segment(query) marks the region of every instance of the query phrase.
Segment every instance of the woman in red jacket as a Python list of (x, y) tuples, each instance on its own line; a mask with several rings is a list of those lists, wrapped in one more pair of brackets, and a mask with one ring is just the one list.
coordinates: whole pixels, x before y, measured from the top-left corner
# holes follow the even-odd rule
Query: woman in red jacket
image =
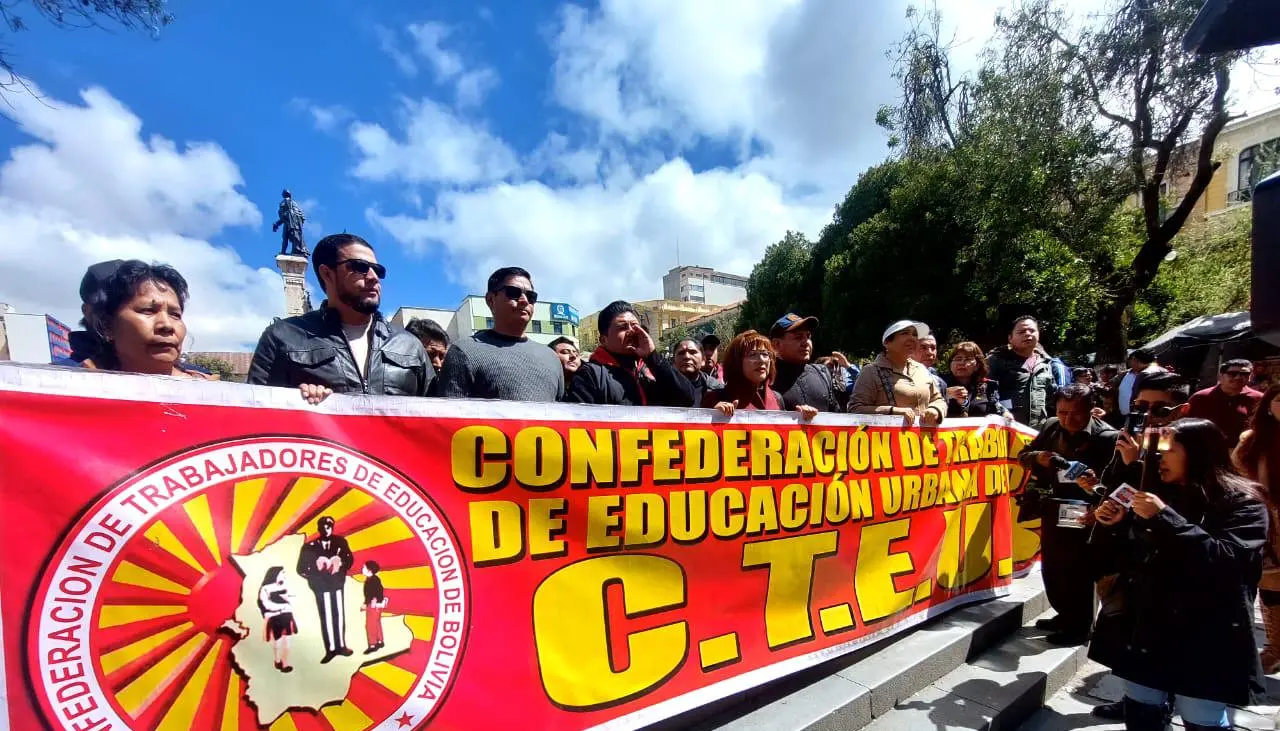
[[(706, 391), (701, 405), (705, 408), (715, 408), (726, 416), (732, 416), (736, 410), (784, 410), (782, 395), (771, 387), (776, 373), (776, 354), (769, 339), (755, 330), (749, 330), (735, 337), (726, 350), (722, 359), (725, 386), (721, 389)], [(816, 408), (802, 404), (795, 407), (805, 421), (810, 420), (818, 413)]]

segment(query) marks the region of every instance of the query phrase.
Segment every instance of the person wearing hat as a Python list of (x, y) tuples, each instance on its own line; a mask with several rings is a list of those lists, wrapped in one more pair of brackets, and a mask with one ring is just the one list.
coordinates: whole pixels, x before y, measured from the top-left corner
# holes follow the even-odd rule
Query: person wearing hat
[(723, 381), (723, 367), (719, 362), (719, 348), (722, 341), (713, 333), (709, 333), (700, 340), (702, 359), (701, 369), (709, 378), (719, 381)]
[(835, 412), (840, 410), (830, 371), (822, 365), (810, 362), (813, 355), (812, 335), (819, 323), (816, 317), (802, 317), (794, 313), (788, 313), (776, 321), (770, 329), (769, 336), (777, 356), (775, 377), (773, 388), (781, 394), (787, 411), (793, 411), (800, 405), (813, 407), (821, 412)]
[(102, 343), (89, 324), (91, 313), (105, 301), (105, 283), (113, 276), (124, 260), (108, 260), (91, 265), (82, 278), (79, 289), (82, 317), (79, 324), (86, 329), (71, 332), (68, 337), (71, 353), (69, 357), (53, 359), (52, 364), (57, 365), (77, 367), (90, 358), (101, 348)]
[(849, 410), (854, 413), (890, 415), (900, 415), (907, 425), (935, 426), (941, 422), (946, 413), (946, 403), (934, 377), (926, 367), (910, 357), (917, 347), (918, 337), (930, 334), (926, 324), (910, 320), (901, 320), (890, 325), (883, 333), (882, 340), (884, 351), (870, 364), (861, 371), (855, 384)]

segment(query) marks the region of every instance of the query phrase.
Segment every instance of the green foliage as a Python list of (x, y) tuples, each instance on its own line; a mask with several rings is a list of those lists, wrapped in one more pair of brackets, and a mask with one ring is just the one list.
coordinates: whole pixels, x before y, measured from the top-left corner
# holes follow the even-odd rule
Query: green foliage
[(1176, 259), (1164, 264), (1153, 288), (1160, 292), (1167, 292), (1167, 302), (1161, 314), (1161, 326), (1177, 325), (1199, 316), (1247, 309), (1250, 293), (1251, 271), (1250, 267), (1251, 223), (1248, 214), (1228, 213), (1221, 218), (1199, 223), (1184, 230), (1175, 241)]
[(761, 262), (754, 267), (747, 284), (747, 298), (740, 311), (736, 330), (754, 329), (767, 333), (772, 323), (787, 312), (803, 310), (803, 302), (812, 301), (812, 283), (809, 278), (813, 246), (802, 233), (788, 231), (782, 239), (768, 247)]
[(218, 375), (222, 381), (230, 382), (235, 380), (235, 374), (230, 363), (225, 360), (213, 356), (202, 354), (195, 354), (187, 357), (185, 362), (205, 368), (213, 373)]
[[(876, 122), (890, 131), (899, 156), (864, 171), (813, 245), (793, 232), (771, 247), (752, 275), (739, 327), (766, 325), (788, 309), (822, 316), (821, 345), (859, 353), (876, 346), (885, 323), (907, 317), (925, 320), (937, 331), (942, 345), (969, 338), (989, 346), (1004, 343), (1013, 316), (1030, 313), (1041, 319), (1046, 345), (1056, 352), (1076, 356), (1097, 351), (1107, 358), (1189, 317), (1239, 307), (1244, 300), (1247, 278), (1239, 270), (1248, 228), (1177, 237), (1181, 256), (1160, 267), (1213, 170), (1205, 156), (1176, 154), (1181, 150), (1211, 150), (1226, 116), (1222, 106), (1228, 80), (1223, 72), (1235, 58), (1202, 58), (1183, 52), (1179, 42), (1200, 4), (1198, 0), (1117, 0), (1111, 14), (1095, 17), (1073, 38), (1064, 35), (1073, 24), (1066, 0), (1024, 0), (1000, 16), (975, 76), (953, 78), (936, 11), (908, 13), (914, 26), (893, 52), (901, 98), (877, 113)], [(1162, 181), (1178, 160), (1190, 178), (1185, 195), (1153, 205)]]

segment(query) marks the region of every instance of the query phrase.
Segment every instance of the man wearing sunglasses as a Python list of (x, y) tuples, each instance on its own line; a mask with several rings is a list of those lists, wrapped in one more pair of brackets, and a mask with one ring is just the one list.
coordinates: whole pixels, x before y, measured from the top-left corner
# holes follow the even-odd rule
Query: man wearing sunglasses
[(384, 319), (379, 311), (381, 284), (388, 271), (378, 261), (371, 245), (359, 236), (344, 233), (327, 236), (316, 244), (312, 258), (313, 270), (327, 298), (319, 309), (302, 315), (276, 321), (265, 330), (254, 354), (247, 380), (252, 384), (298, 388), (307, 402), (318, 403), (333, 392), (384, 395), (425, 396), (436, 374), (420, 341), (414, 336)]
[(1220, 365), (1218, 382), (1216, 386), (1195, 393), (1190, 400), (1187, 416), (1208, 419), (1222, 430), (1231, 446), (1236, 444), (1244, 428), (1246, 421), (1261, 401), (1262, 393), (1247, 386), (1253, 374), (1252, 362), (1245, 359), (1231, 359)]
[(485, 300), (493, 315), (494, 328), (479, 331), (453, 344), (445, 358), (438, 386), (438, 394), (447, 398), (497, 399), (532, 402), (552, 402), (562, 400), (565, 393), (564, 371), (560, 360), (551, 348), (527, 339), (525, 332), (533, 317), (538, 294), (534, 289), (529, 272), (519, 267), (505, 267), (497, 270), (488, 279)]

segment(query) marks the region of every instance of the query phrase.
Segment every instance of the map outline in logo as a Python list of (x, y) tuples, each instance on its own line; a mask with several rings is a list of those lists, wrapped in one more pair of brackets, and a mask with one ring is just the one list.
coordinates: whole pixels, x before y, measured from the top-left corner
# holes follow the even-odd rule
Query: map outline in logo
[[(330, 440), (308, 436), (266, 434), (220, 440), (179, 450), (127, 474), (88, 503), (59, 535), (31, 598), (23, 632), (28, 647), (27, 683), (49, 728), (81, 727), (96, 716), (119, 728), (150, 728), (208, 712), (210, 702), (188, 688), (229, 664), (231, 674), (213, 692), (226, 695), (225, 712), (257, 712), (237, 649), (273, 640), (211, 624), (226, 612), (229, 620), (256, 616), (260, 606), (246, 607), (250, 596), (258, 597), (258, 578), (243, 574), (244, 559), (279, 548), (323, 539), (316, 528), (335, 507), (339, 532), (359, 523), (354, 516), (387, 516), (383, 521), (351, 535), (356, 561), (333, 571), (346, 588), (345, 653), (324, 653), (340, 677), (343, 663), (358, 669), (343, 696), (300, 708), (325, 718), (333, 728), (421, 728), (438, 712), (458, 676), (470, 629), (470, 582), (457, 534), (431, 496), (403, 474), (375, 457)], [(353, 595), (370, 580), (360, 555), (384, 555), (388, 546), (415, 550), (423, 562), (386, 571), (388, 597), (373, 621)], [(382, 683), (380, 707), (395, 702), (395, 713), (370, 717), (350, 701), (366, 672)], [(160, 604), (107, 605), (118, 584), (140, 596), (188, 594), (189, 604), (181, 614)], [(208, 563), (211, 554), (219, 565), (194, 582), (170, 579), (148, 557), (177, 558), (189, 573)], [(306, 591), (309, 581), (295, 575), (293, 600), (300, 624), (313, 625), (321, 604)], [(104, 635), (134, 626), (145, 628), (187, 620), (125, 646), (101, 645)], [(236, 519), (230, 528), (220, 521), (221, 541), (211, 541), (210, 503), (226, 508), (227, 493)], [(376, 624), (380, 646), (384, 626), (408, 645), (365, 648), (364, 635)], [(180, 512), (197, 517), (188, 522), (204, 526), (203, 542), (167, 524)], [(434, 596), (434, 615), (410, 616), (408, 606)], [(125, 687), (109, 687), (108, 675), (134, 673), (129, 662), (142, 666)], [(297, 675), (271, 676), (278, 682), (325, 676), (308, 664)], [(162, 663), (143, 655), (119, 660), (133, 648), (165, 653)], [(236, 573), (236, 610), (227, 612), (229, 577)], [(306, 656), (315, 627), (294, 637)], [(204, 630), (178, 648), (171, 645), (192, 632), (192, 620)], [(279, 715), (257, 720), (257, 728), (270, 727)], [(254, 499), (243, 511), (241, 488)], [(327, 649), (331, 630), (321, 619)], [(163, 713), (146, 711), (163, 700)], [(145, 558), (129, 560), (139, 550)]]

